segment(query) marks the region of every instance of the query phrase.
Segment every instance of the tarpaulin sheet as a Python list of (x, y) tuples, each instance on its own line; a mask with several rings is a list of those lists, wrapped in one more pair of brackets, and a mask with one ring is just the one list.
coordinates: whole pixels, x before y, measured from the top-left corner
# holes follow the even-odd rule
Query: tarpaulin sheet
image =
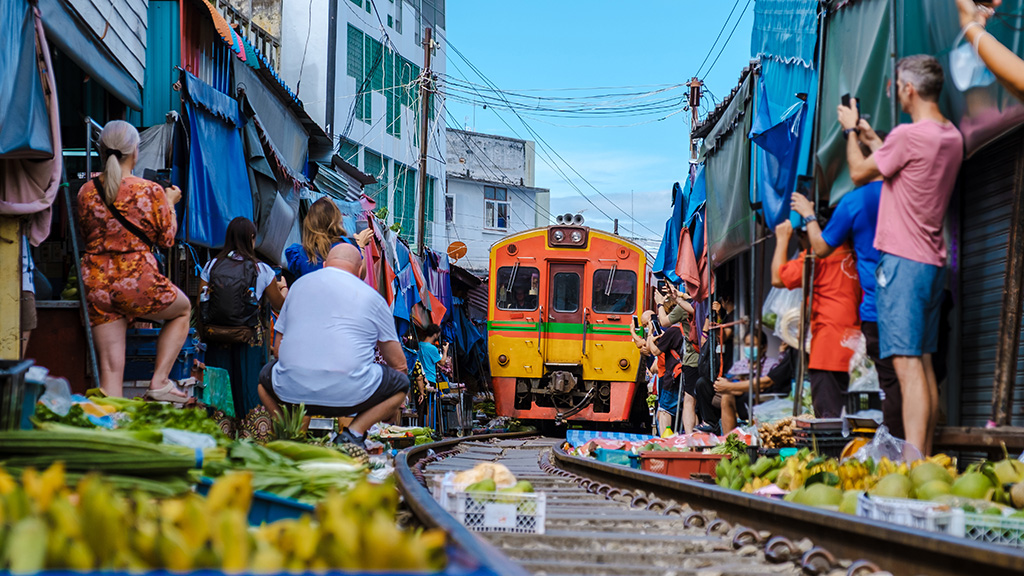
[[(902, 0), (898, 18), (899, 56), (923, 53), (936, 56), (946, 71), (945, 82), (940, 100), (940, 106), (944, 114), (956, 123), (963, 134), (968, 155), (972, 154), (1001, 135), (1020, 126), (1024, 119), (1024, 105), (997, 82), (988, 86), (971, 88), (966, 92), (960, 92), (952, 82), (949, 73), (949, 54), (960, 30), (957, 9), (954, 2), (937, 2), (933, 0)], [(1000, 42), (1019, 56), (1024, 57), (1024, 36), (1021, 32), (1022, 22), (1018, 15), (1024, 13), (1024, 0), (1004, 0), (998, 11), (999, 16), (991, 18), (985, 29)], [(902, 121), (910, 121), (904, 114)]]
[(816, 174), (819, 193), (833, 205), (854, 188), (846, 160), (846, 144), (837, 116), (836, 108), (845, 93), (858, 98), (862, 115), (870, 115), (869, 121), (874, 128), (887, 131), (893, 127), (892, 104), (886, 93), (886, 85), (890, 78), (892, 63), (890, 56), (890, 0), (861, 0), (847, 5), (829, 14), (824, 58), (819, 131), (820, 139), (816, 156)]
[(259, 116), (260, 122), (282, 158), (294, 171), (302, 172), (308, 151), (308, 134), (292, 112), (263, 82), (255, 71), (243, 61), (236, 58), (232, 60), (236, 88), (243, 88), (248, 102)]
[(672, 214), (666, 223), (665, 230), (658, 252), (652, 267), (655, 274), (664, 277), (674, 284), (680, 284), (680, 279), (675, 270), (679, 253), (681, 231), (684, 223), (686, 195), (678, 182), (672, 187), (672, 203), (673, 209)]
[(38, 0), (38, 5), (48, 40), (61, 51), (62, 55), (74, 61), (88, 76), (90, 80), (95, 81), (123, 103), (136, 110), (142, 110), (142, 99), (140, 86), (131, 75), (110, 53), (89, 27), (68, 4), (67, 0)]
[(747, 136), (750, 130), (753, 75), (748, 73), (719, 121), (705, 139), (705, 173), (707, 198), (706, 209), (709, 256), (712, 268), (717, 267), (748, 248), (751, 243), (751, 222), (753, 215), (749, 204), (751, 146)]
[(790, 198), (795, 186), (802, 136), (805, 130), (806, 105), (799, 101), (783, 113), (778, 122), (774, 122), (768, 106), (767, 92), (763, 77), (758, 82), (761, 96), (756, 102), (757, 112), (754, 118), (750, 138), (760, 149), (756, 157), (757, 195), (756, 201), (761, 202), (766, 224), (773, 229), (790, 215)]
[(190, 134), (187, 209), (187, 242), (213, 248), (222, 247), (228, 223), (236, 216), (253, 217), (253, 201), (246, 164), (246, 157), (241, 133), (242, 119), (237, 102), (187, 72), (182, 72), (184, 81), (185, 104)]
[(0, 76), (0, 122), (0, 158), (19, 158), (44, 159), (53, 157), (53, 144), (50, 138), (50, 124), (42, 82), (37, 61), (35, 20), (31, 3), (21, 0), (0, 2), (0, 71), (4, 71)]
[(751, 56), (759, 57), (769, 56), (784, 62), (799, 64), (806, 67), (812, 67), (815, 60), (817, 21), (817, 0), (757, 0), (754, 9), (754, 20), (751, 37)]

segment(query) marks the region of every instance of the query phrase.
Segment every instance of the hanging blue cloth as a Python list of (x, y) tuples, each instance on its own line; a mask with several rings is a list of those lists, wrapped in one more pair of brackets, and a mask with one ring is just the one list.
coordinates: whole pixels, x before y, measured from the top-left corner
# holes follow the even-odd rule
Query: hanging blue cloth
[(228, 224), (236, 216), (254, 217), (253, 198), (250, 188), (243, 143), (240, 130), (243, 120), (237, 102), (187, 72), (182, 72), (184, 81), (185, 108), (188, 119), (190, 136), (189, 151), (188, 190), (186, 196), (187, 241), (193, 244), (214, 248), (222, 246)]
[(686, 203), (687, 208), (684, 220), (684, 226), (690, 229), (691, 236), (694, 253), (699, 260), (704, 251), (705, 233), (704, 218), (706, 203), (706, 183), (703, 163), (697, 169)]
[(778, 123), (772, 123), (765, 81), (763, 77), (759, 80), (760, 96), (749, 137), (762, 151), (757, 160), (757, 184), (754, 188), (761, 198), (751, 198), (752, 203), (761, 201), (764, 212), (766, 224), (772, 229), (787, 218), (790, 212), (790, 198), (795, 186), (802, 137), (807, 105), (802, 101), (798, 102), (785, 111)]
[(665, 232), (653, 266), (653, 273), (663, 276), (670, 281), (676, 284), (680, 283), (680, 279), (675, 273), (676, 266), (685, 210), (686, 196), (678, 182), (674, 184), (672, 193), (673, 211), (672, 215), (666, 223)]

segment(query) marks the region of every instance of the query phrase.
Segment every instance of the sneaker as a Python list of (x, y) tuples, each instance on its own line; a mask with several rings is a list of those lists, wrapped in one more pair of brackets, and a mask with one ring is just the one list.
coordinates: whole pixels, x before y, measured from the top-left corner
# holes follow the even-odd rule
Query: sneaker
[(345, 428), (336, 438), (335, 442), (347, 443), (352, 444), (364, 450), (366, 449), (365, 442), (365, 436), (361, 438), (355, 436), (349, 429)]

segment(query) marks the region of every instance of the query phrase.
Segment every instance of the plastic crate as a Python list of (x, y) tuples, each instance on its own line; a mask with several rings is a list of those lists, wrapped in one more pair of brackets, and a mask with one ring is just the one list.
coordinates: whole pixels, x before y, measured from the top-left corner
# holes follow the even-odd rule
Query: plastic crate
[[(12, 430), (21, 428), (26, 415), (30, 416), (34, 413), (35, 395), (31, 393), (26, 394), (26, 388), (25, 375), (34, 362), (30, 360), (17, 361), (0, 360), (0, 430)], [(31, 386), (31, 390), (38, 390), (37, 386)]]
[[(126, 330), (126, 336), (125, 351), (126, 357), (155, 357), (157, 352), (157, 342), (161, 329), (159, 328), (134, 328)], [(196, 348), (196, 333), (194, 328), (190, 328), (181, 352), (195, 354)]]
[[(255, 491), (248, 515), (248, 521), (251, 526), (258, 526), (264, 523), (270, 523), (278, 520), (298, 518), (305, 514), (312, 514), (315, 510), (314, 506), (291, 499), (282, 497), (263, 491)], [(204, 476), (196, 487), (196, 492), (202, 495), (206, 495), (214, 481), (210, 478)]]
[(860, 495), (857, 502), (857, 516), (924, 530), (963, 537), (965, 533), (965, 514), (963, 510), (934, 502), (909, 499), (874, 497), (865, 493)]
[(595, 456), (598, 461), (613, 464), (629, 467), (635, 469), (641, 469), (639, 456), (627, 450), (616, 450), (601, 448), (597, 448), (595, 452)]
[(853, 414), (865, 409), (882, 410), (882, 399), (879, 391), (866, 391), (864, 392), (850, 392), (846, 394), (846, 410), (847, 414)]
[[(155, 357), (131, 357), (126, 359), (123, 379), (127, 381), (143, 380), (147, 381), (153, 378), (155, 361)], [(168, 377), (174, 380), (182, 380), (191, 377), (194, 356), (191, 354), (179, 354), (172, 368)]]
[(970, 539), (981, 542), (1010, 546), (1024, 550), (1024, 518), (1018, 518), (972, 513), (964, 513), (964, 524), (965, 536)]
[(694, 452), (647, 451), (639, 453), (641, 468), (646, 471), (667, 475), (683, 479), (690, 479), (691, 474), (708, 474), (715, 478), (715, 468), (720, 460), (726, 457), (725, 455)]
[(511, 494), (498, 492), (466, 492), (446, 478), (439, 483), (437, 496), (442, 507), (458, 521), (472, 531), (535, 534), (545, 534), (546, 497), (544, 493)]

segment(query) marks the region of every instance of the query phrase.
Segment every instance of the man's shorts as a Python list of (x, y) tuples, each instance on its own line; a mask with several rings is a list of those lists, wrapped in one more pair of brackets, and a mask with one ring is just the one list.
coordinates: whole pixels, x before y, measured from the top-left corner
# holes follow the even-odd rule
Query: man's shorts
[[(382, 382), (369, 398), (359, 404), (349, 407), (321, 406), (309, 404), (305, 406), (307, 414), (318, 416), (337, 417), (355, 416), (378, 405), (398, 393), (407, 392), (410, 386), (410, 381), (408, 375), (382, 364)], [(274, 389), (272, 381), (273, 368), (277, 361), (273, 360), (262, 368), (259, 377), (259, 385), (280, 405), (290, 404), (281, 400)]]
[(695, 398), (696, 396), (696, 384), (699, 377), (699, 371), (697, 367), (683, 366), (681, 375), (683, 392), (688, 395)]
[(937, 351), (942, 297), (946, 279), (946, 268), (921, 263), (883, 252), (876, 270), (877, 287), (876, 292), (881, 358), (896, 356), (920, 356)]
[(666, 385), (660, 389), (658, 400), (658, 408), (674, 415), (676, 413), (679, 397), (679, 388), (678, 383), (673, 381), (665, 383)]

